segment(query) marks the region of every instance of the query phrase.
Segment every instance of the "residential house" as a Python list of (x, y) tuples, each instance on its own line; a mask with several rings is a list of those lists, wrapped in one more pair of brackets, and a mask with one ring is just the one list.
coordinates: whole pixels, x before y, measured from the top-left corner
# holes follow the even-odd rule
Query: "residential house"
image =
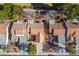
[[(77, 54), (79, 54), (78, 52), (79, 50), (79, 25), (77, 24), (70, 23), (66, 23), (68, 27), (68, 36), (71, 36), (71, 40), (69, 37), (68, 41), (70, 42), (74, 42), (75, 46), (74, 47), (76, 51)], [(70, 40), (69, 41), (69, 39), (70, 39)]]
[(5, 23), (0, 23), (0, 45), (6, 45), (7, 41), (6, 40), (8, 39), (7, 34), (7, 24)]
[(36, 10), (30, 9), (23, 9), (22, 13), (21, 14), (23, 19), (32, 20), (33, 19), (34, 21), (35, 17), (36, 13), (35, 14)]
[(49, 15), (47, 14), (43, 14), (45, 13), (38, 12), (37, 14), (36, 12), (36, 16), (35, 19), (36, 23), (40, 23), (41, 24), (45, 21), (49, 19)]
[(32, 40), (32, 41), (39, 42), (44, 42), (44, 28), (43, 24), (36, 23), (34, 24), (28, 24), (28, 33)]
[(19, 43), (24, 43), (22, 42), (27, 43), (28, 38), (27, 29), (26, 31), (27, 27), (27, 24), (18, 24), (15, 22), (14, 22), (11, 30), (12, 36), (12, 42), (17, 42), (19, 39)]
[[(48, 25), (50, 26), (50, 35), (51, 33), (50, 37), (53, 39), (50, 39), (50, 41), (51, 43), (55, 41), (58, 45), (60, 48), (62, 47), (62, 49), (60, 49), (59, 50), (60, 54), (61, 53), (65, 52), (64, 53), (66, 52), (65, 47), (66, 44), (73, 42), (76, 42), (77, 46), (76, 44), (77, 47), (75, 48), (78, 49), (79, 41), (78, 36), (79, 28), (78, 30), (79, 26), (77, 24), (69, 23), (59, 23), (52, 25), (53, 24)], [(77, 41), (75, 41), (75, 40), (76, 40)]]
[(29, 39), (35, 44), (36, 44), (37, 51), (36, 55), (42, 55), (43, 44), (45, 40), (44, 25), (39, 23), (34, 23), (36, 24), (28, 24), (28, 29)]
[[(57, 24), (54, 24), (55, 25), (51, 24), (49, 25), (49, 28), (50, 28), (50, 42), (52, 44), (56, 43), (57, 46), (57, 49), (58, 49), (59, 53), (61, 53), (62, 50), (63, 50), (63, 52), (65, 53), (65, 49), (64, 50), (62, 49), (62, 50), (61, 49), (59, 49), (59, 47), (65, 48), (65, 44), (66, 44), (66, 39), (65, 39), (65, 28), (63, 27), (63, 23), (57, 23)], [(55, 46), (53, 46), (54, 48)]]

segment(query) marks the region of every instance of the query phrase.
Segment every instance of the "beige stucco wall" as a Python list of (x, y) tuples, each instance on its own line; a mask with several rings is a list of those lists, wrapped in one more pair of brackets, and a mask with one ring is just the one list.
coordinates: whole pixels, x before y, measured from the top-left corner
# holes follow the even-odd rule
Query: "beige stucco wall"
[[(40, 41), (41, 42), (39, 43), (44, 42), (44, 37), (45, 39), (44, 33), (44, 29), (39, 29), (31, 28), (31, 34), (30, 35), (38, 35), (39, 32), (41, 34), (39, 35), (40, 37), (39, 36)], [(29, 34), (29, 28), (28, 26), (27, 33)]]
[(40, 33), (40, 43), (44, 42), (44, 33)]

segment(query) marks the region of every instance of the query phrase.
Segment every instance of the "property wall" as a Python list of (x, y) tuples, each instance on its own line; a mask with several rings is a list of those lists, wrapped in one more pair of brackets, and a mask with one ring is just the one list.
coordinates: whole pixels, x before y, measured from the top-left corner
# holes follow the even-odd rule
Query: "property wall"
[(40, 33), (40, 43), (44, 42), (44, 33)]
[(76, 40), (76, 44), (77, 42), (76, 49), (76, 53), (79, 54), (79, 37), (77, 35)]

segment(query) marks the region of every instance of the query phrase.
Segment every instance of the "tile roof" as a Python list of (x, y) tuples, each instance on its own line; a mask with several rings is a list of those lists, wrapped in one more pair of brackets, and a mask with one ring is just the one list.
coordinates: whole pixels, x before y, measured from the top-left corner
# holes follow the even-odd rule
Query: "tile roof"
[(22, 18), (31, 19), (34, 17), (34, 13), (31, 11), (23, 11), (21, 14)]
[(27, 34), (26, 33), (26, 29), (27, 25), (25, 24), (16, 24), (14, 23), (11, 30), (12, 34), (21, 35)]
[(31, 34), (36, 34), (40, 32), (44, 33), (42, 32), (44, 32), (44, 28), (43, 24), (36, 23), (34, 24), (29, 24), (29, 29), (31, 29)]
[(79, 25), (71, 23), (66, 23), (68, 28), (68, 34), (71, 33), (71, 34), (75, 32), (77, 32), (78, 35), (79, 33)]
[[(53, 24), (48, 25), (50, 26), (50, 32), (53, 28), (54, 31), (53, 32), (54, 35), (64, 35), (65, 33), (65, 29), (63, 25), (63, 23), (57, 23), (53, 25)], [(79, 25), (71, 23), (66, 23), (66, 25), (68, 29), (68, 33), (74, 33), (75, 30), (79, 35), (79, 28), (78, 30), (79, 26)]]
[(36, 21), (40, 21), (45, 20), (46, 16), (41, 14), (40, 15), (36, 15)]
[(20, 35), (29, 34), (29, 29), (31, 29), (31, 33), (34, 34), (36, 34), (40, 32), (44, 32), (44, 28), (43, 24), (36, 23), (34, 24), (28, 24), (28, 28), (26, 24), (13, 24), (11, 32), (12, 32), (12, 34), (16, 35)]
[(0, 23), (0, 35), (5, 35), (6, 33), (6, 25), (8, 24), (4, 23)]
[(33, 29), (40, 29), (44, 28), (43, 24), (36, 23), (34, 24), (29, 24), (29, 28), (30, 27)]
[(70, 29), (78, 29), (79, 27), (79, 25), (71, 23), (66, 23), (67, 27)]
[(64, 35), (65, 31), (65, 30), (62, 23), (58, 23), (56, 24), (50, 24), (49, 26), (50, 28), (50, 32), (53, 28), (54, 32), (53, 30), (53, 35)]

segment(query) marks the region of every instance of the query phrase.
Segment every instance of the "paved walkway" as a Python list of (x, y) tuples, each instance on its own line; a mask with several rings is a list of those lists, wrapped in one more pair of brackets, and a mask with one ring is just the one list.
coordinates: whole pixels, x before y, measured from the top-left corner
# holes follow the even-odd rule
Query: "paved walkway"
[(43, 50), (43, 44), (41, 43), (37, 43), (37, 54), (35, 55), (42, 55), (43, 53), (42, 48)]

